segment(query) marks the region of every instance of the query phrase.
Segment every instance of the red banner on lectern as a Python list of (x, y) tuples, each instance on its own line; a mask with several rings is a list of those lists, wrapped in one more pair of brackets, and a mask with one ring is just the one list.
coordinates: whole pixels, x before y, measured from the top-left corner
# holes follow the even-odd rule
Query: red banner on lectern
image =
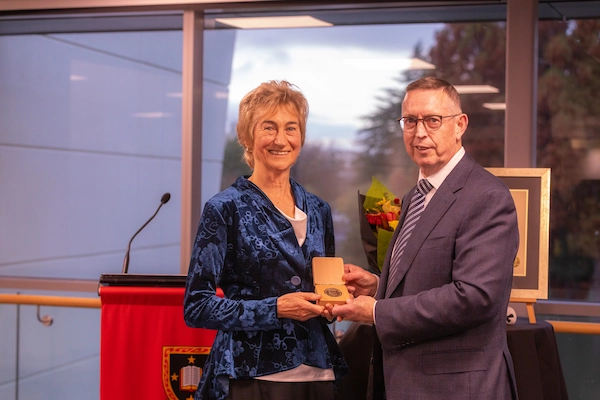
[(100, 396), (101, 400), (130, 400), (134, 399), (155, 400), (193, 399), (194, 394), (207, 356), (213, 343), (216, 331), (186, 327), (183, 317), (183, 304), (184, 288), (155, 287), (104, 286), (100, 288), (101, 306), (101, 363)]

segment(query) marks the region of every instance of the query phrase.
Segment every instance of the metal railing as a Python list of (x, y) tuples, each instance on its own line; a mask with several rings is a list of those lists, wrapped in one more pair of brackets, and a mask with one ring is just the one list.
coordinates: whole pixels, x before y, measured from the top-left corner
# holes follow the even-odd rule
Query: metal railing
[(65, 307), (96, 308), (101, 308), (101, 302), (100, 298), (71, 297), (36, 295), (12, 294), (0, 294), (0, 304), (11, 304), (56, 306)]
[(545, 320), (552, 325), (556, 333), (562, 333), (585, 334), (600, 335), (600, 323), (580, 322), (563, 321), (551, 320)]
[[(91, 308), (101, 308), (101, 302), (100, 298), (73, 297), (35, 295), (13, 294), (0, 294), (0, 304), (14, 304), (46, 306), (74, 307)], [(600, 335), (600, 323), (551, 320), (545, 320), (553, 325), (555, 332), (560, 333), (589, 334)], [(548, 310), (547, 305), (553, 305), (562, 309), (565, 307), (564, 302), (547, 302), (541, 307)], [(577, 303), (570, 306), (575, 308), (590, 307), (587, 303)], [(572, 310), (568, 315), (575, 315)], [(537, 307), (540, 308), (541, 303), (537, 303)]]

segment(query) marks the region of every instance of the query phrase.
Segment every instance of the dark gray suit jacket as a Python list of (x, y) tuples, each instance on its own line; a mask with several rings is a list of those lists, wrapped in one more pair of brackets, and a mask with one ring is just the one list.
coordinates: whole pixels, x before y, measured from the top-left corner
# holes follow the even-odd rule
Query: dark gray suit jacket
[[(510, 192), (504, 183), (473, 161), (466, 153), (428, 203), (403, 253), (400, 267), (392, 284), (395, 289), (389, 298), (385, 298), (391, 246), (382, 270), (375, 311), (377, 337), (382, 351), (382, 366), (387, 400), (406, 399), (517, 399), (512, 361), (506, 342), (506, 312), (511, 290), (513, 265), (519, 243), (516, 211)], [(404, 197), (400, 224), (404, 220), (414, 189)]]

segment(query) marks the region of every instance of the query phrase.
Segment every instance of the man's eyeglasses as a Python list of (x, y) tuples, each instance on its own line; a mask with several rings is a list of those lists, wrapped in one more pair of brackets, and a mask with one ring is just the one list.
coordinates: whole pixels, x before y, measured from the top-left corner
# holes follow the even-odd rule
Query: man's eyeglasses
[(398, 118), (397, 121), (400, 127), (404, 131), (411, 131), (416, 130), (418, 122), (421, 121), (427, 131), (436, 131), (442, 126), (442, 122), (444, 118), (456, 117), (463, 113), (453, 115), (445, 116), (433, 115), (422, 117), (424, 118), (404, 117)]

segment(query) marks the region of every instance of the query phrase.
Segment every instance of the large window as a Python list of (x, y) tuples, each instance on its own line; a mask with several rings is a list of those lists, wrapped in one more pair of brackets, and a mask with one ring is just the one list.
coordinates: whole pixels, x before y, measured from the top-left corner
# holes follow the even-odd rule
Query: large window
[(120, 272), (128, 240), (157, 208), (164, 192), (171, 192), (174, 198), (161, 212), (152, 225), (136, 238), (131, 255), (131, 271), (142, 273), (177, 273), (179, 264), (181, 145), (181, 31), (163, 32), (126, 32), (0, 36), (0, 121), (0, 190), (2, 194), (0, 220), (1, 232), (0, 275), (74, 279), (98, 279), (101, 273)]
[[(101, 273), (120, 273), (128, 240), (156, 210), (164, 192), (172, 193), (172, 199), (133, 243), (129, 271), (136, 273), (179, 273), (181, 165), (181, 89), (182, 31), (167, 31), (0, 35), (0, 277), (7, 278), (97, 281)], [(57, 307), (20, 306), (0, 304), (0, 399), (98, 399), (100, 310)], [(97, 293), (19, 290), (20, 294), (97, 297)], [(38, 322), (36, 312), (53, 317), (51, 327)], [(0, 289), (0, 293), (16, 293), (10, 289)]]
[[(396, 120), (401, 114), (400, 105), (405, 85), (420, 76), (437, 75), (459, 86), (465, 112), (469, 114), (471, 123), (465, 138), (465, 147), (482, 165), (498, 167), (503, 163), (503, 112), (495, 109), (504, 105), (504, 69), (505, 26), (499, 22), (484, 23), (367, 25), (277, 30), (271, 29), (237, 31), (228, 110), (228, 151), (225, 161), (222, 187), (229, 185), (245, 170), (240, 165), (241, 150), (236, 142), (235, 126), (239, 101), (243, 95), (265, 80), (284, 79), (297, 85), (305, 93), (310, 105), (310, 111), (306, 143), (291, 174), (304, 186), (330, 203), (334, 211), (337, 254), (349, 262), (367, 267), (359, 233), (358, 192), (365, 194), (374, 175), (387, 185), (396, 196), (401, 196), (415, 184), (417, 168), (407, 155)], [(487, 51), (489, 45), (494, 51)]]
[[(335, 211), (337, 253), (349, 262), (365, 265), (366, 261), (359, 234), (357, 192), (365, 193), (374, 175), (400, 197), (414, 184), (417, 169), (405, 153), (400, 131), (395, 123), (406, 84), (419, 77), (432, 75), (448, 80), (459, 89), (464, 110), (470, 117), (469, 127), (463, 139), (466, 150), (484, 167), (503, 167), (505, 153), (512, 150), (504, 148), (506, 28), (503, 16), (495, 7), (482, 7), (486, 22), (478, 22), (474, 14), (461, 13), (469, 8), (455, 7), (445, 14), (435, 7), (427, 9), (429, 23), (410, 23), (410, 17), (419, 22), (419, 15), (403, 9), (403, 17), (388, 9), (384, 20), (378, 10), (364, 11), (359, 21), (353, 13), (309, 13), (313, 17), (332, 22), (332, 26), (294, 29), (237, 29), (228, 109), (227, 142), (222, 187), (229, 185), (236, 177), (248, 170), (239, 162), (241, 152), (235, 138), (237, 106), (242, 96), (261, 82), (272, 79), (286, 79), (299, 86), (307, 96), (311, 107), (306, 142), (292, 176), (330, 203)], [(600, 83), (598, 20), (567, 19), (567, 15), (589, 14), (589, 3), (539, 7), (546, 20), (539, 22), (539, 59), (538, 120), (537, 135), (537, 167), (551, 167), (552, 189), (549, 271), (550, 298), (598, 301), (600, 297), (600, 224), (600, 173), (598, 103), (594, 97)], [(215, 34), (232, 29), (225, 14), (209, 18)], [(457, 20), (460, 14), (471, 21)]]
[(600, 90), (600, 19), (575, 19), (567, 21), (542, 21), (539, 25), (539, 50), (540, 54), (538, 100), (538, 166), (551, 168), (551, 224), (550, 247), (550, 297), (575, 300), (600, 301), (600, 104), (597, 99), (597, 94)]

